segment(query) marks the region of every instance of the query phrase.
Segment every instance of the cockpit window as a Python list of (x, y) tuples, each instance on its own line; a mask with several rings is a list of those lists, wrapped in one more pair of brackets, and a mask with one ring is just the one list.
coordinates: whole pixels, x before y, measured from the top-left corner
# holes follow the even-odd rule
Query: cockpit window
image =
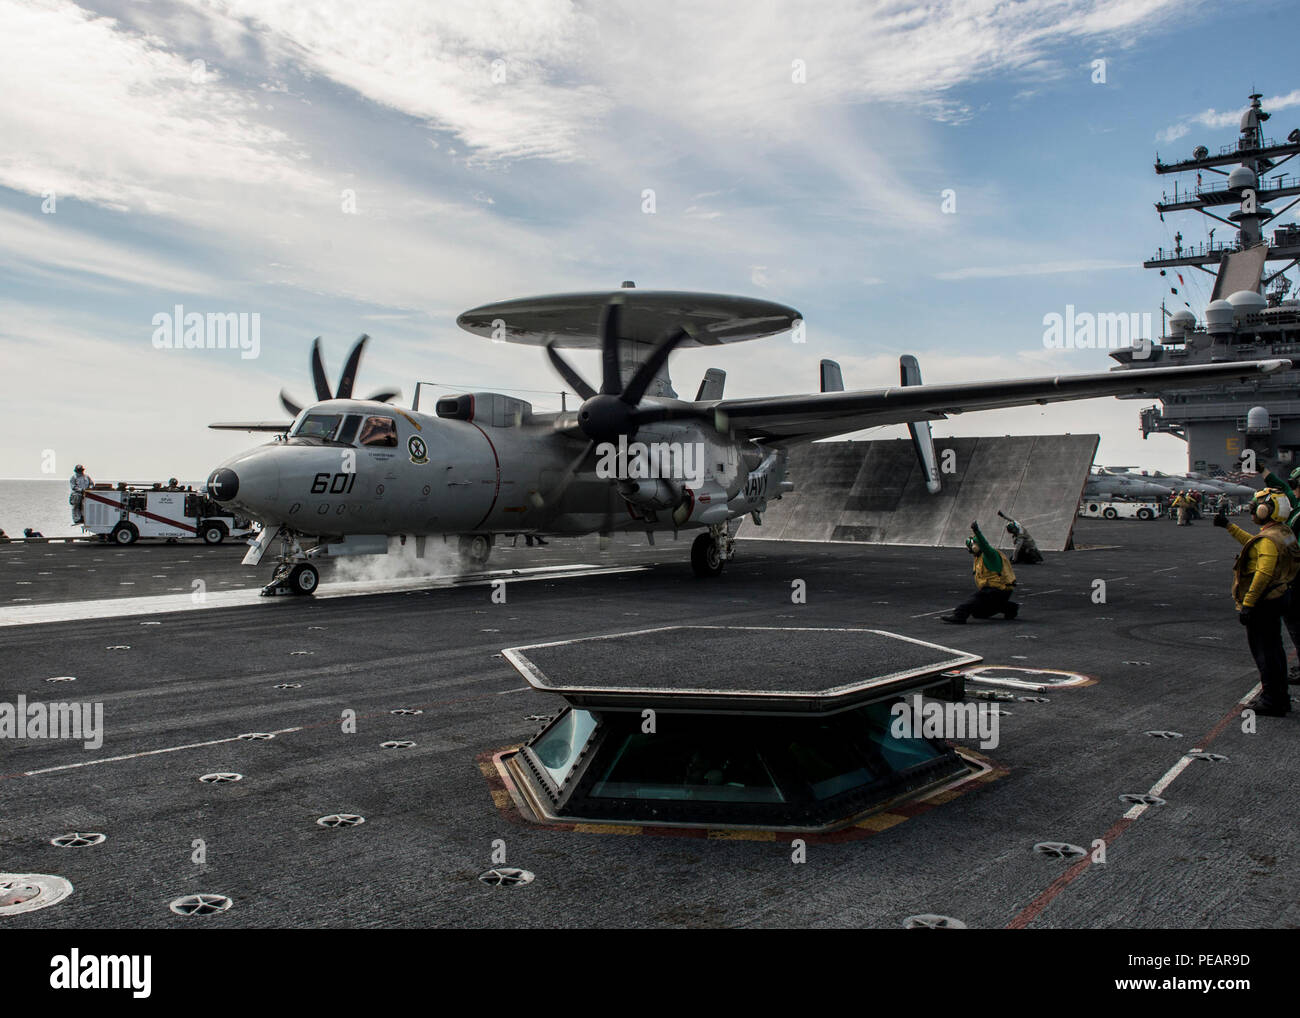
[(344, 422), (337, 436), (337, 441), (346, 444), (352, 444), (355, 439), (361, 419), (360, 415), (350, 414), (344, 418)]
[(332, 437), (339, 423), (341, 415), (335, 414), (308, 414), (294, 432), (292, 437), (299, 437), (316, 438), (328, 440)]
[(360, 430), (359, 444), (363, 446), (385, 446), (394, 447), (398, 444), (396, 421), (388, 417), (372, 416), (367, 417)]

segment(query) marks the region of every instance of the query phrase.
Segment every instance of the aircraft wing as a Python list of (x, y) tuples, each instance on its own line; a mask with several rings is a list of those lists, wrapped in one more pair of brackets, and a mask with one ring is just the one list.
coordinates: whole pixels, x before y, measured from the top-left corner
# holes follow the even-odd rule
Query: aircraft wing
[(226, 430), (252, 432), (266, 432), (283, 433), (288, 431), (292, 426), (293, 422), (265, 422), (221, 422), (209, 424), (208, 428), (216, 430)]
[(942, 419), (964, 412), (1057, 402), (1134, 393), (1151, 393), (1194, 384), (1250, 379), (1292, 368), (1290, 360), (1279, 359), (1165, 368), (1121, 369), (1098, 373), (1020, 379), (922, 385), (800, 395), (722, 400), (713, 406), (719, 427), (745, 433), (752, 438), (774, 442), (793, 443), (830, 437), (876, 426)]

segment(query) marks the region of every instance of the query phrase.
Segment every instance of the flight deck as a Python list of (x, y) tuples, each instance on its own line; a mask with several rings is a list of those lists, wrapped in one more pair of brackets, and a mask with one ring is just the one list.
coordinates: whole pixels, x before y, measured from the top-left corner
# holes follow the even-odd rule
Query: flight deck
[[(318, 596), (128, 615), (69, 615), (61, 604), (186, 595), (200, 578), (208, 591), (257, 589), (267, 572), (240, 569), (237, 547), (0, 545), (0, 611), (35, 605), (66, 621), (4, 626), (0, 699), (101, 702), (105, 741), (97, 750), (64, 740), (5, 741), (0, 772), (0, 848), (6, 872), (62, 876), (73, 890), (51, 907), (0, 918), (5, 928), (380, 926), (900, 927), (939, 915), (971, 927), (1295, 927), (1300, 921), (1294, 774), (1300, 759), (1295, 716), (1243, 725), (1240, 706), (1258, 681), (1227, 594), (1235, 543), (1207, 524), (1080, 520), (1072, 553), (1048, 553), (1045, 565), (1019, 568), (1020, 619), (943, 627), (936, 619), (970, 591), (970, 558), (963, 550), (743, 541), (723, 576), (698, 581), (673, 542), (614, 544), (603, 553), (594, 539), (496, 550), (493, 567), (537, 579), (505, 585), (506, 603), (494, 603), (491, 580), (410, 588), (414, 577), (362, 578), (325, 568)], [(521, 814), (496, 765), (554, 723), (566, 701), (527, 682), (504, 655), (508, 649), (705, 624), (724, 628), (878, 630), (981, 657), (963, 670), (967, 693), (999, 708), (999, 745), (957, 742), (953, 749), (989, 768), (984, 776), (873, 811), (850, 826), (818, 836), (758, 825), (698, 827), (597, 820), (534, 824)], [(762, 673), (763, 655), (728, 652), (726, 663), (743, 683)], [(229, 903), (211, 914), (178, 914), (170, 905), (201, 893)], [(670, 674), (671, 650), (644, 645), (636, 668)], [(329, 597), (335, 582), (366, 582), (370, 590)], [(1024, 686), (976, 682), (972, 670), (1000, 679), (1025, 675)], [(793, 580), (805, 582), (807, 604), (791, 602)]]

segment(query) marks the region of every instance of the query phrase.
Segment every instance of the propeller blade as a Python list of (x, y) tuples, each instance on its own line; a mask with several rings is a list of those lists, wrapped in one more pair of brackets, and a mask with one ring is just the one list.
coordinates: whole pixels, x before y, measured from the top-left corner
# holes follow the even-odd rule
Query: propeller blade
[(602, 347), (602, 382), (600, 393), (604, 395), (618, 395), (622, 389), (619, 360), (619, 328), (621, 313), (621, 301), (611, 301), (604, 308), (600, 325), (600, 335)]
[(282, 389), (280, 393), (280, 400), (283, 407), (289, 414), (295, 418), (301, 412), (302, 407), (295, 403), (288, 395), (286, 390)]
[(667, 361), (670, 354), (689, 334), (685, 329), (679, 328), (663, 338), (652, 350), (645, 361), (640, 365), (620, 397), (627, 404), (633, 406), (640, 402), (651, 382)]
[(579, 454), (572, 460), (551, 492), (544, 496), (538, 494), (537, 501), (540, 508), (557, 503), (571, 483), (581, 465), (594, 448), (596, 443), (593, 439), (587, 443)]
[(316, 393), (317, 399), (322, 401), (333, 398), (325, 373), (320, 345), (320, 337), (316, 337), (313, 343), (311, 362), (312, 375)]
[(400, 390), (381, 390), (368, 397), (370, 400), (387, 403), (395, 399), (399, 398), (401, 394)]
[(584, 401), (597, 393), (563, 358), (558, 352), (553, 341), (546, 345), (547, 354), (554, 368)]
[(352, 397), (353, 388), (361, 357), (365, 346), (369, 339), (368, 335), (362, 334), (356, 342), (351, 350), (340, 378), (336, 393), (336, 397), (340, 399), (348, 399)]

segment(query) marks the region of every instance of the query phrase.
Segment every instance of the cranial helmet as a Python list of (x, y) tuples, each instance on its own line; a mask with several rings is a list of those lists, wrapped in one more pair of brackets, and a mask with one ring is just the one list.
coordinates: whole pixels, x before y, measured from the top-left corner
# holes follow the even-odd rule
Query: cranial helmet
[(1251, 506), (1252, 517), (1259, 523), (1274, 522), (1285, 522), (1292, 511), (1291, 501), (1277, 489), (1262, 489), (1255, 493)]
[(965, 545), (968, 551), (973, 554), (976, 554), (978, 550), (978, 545), (974, 537), (967, 537), (965, 541)]

